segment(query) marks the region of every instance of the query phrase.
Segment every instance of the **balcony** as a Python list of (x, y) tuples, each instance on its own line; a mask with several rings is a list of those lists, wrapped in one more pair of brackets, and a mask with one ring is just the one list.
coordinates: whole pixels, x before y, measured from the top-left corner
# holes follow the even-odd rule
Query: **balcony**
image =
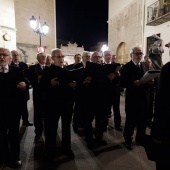
[(145, 25), (152, 26), (156, 26), (164, 23), (168, 21), (170, 21), (170, 0), (166, 0), (166, 3), (165, 0), (164, 1), (164, 3), (160, 0), (161, 1), (157, 1), (151, 5), (147, 8), (147, 24)]

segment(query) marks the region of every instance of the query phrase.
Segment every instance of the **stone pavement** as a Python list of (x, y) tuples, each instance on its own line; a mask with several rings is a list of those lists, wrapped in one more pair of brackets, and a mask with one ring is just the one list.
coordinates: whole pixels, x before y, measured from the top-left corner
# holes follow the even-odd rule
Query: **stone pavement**
[[(126, 149), (123, 144), (124, 141), (122, 132), (117, 131), (113, 129), (113, 115), (109, 120), (109, 126), (108, 130), (104, 134), (104, 139), (109, 143), (105, 146), (99, 147), (93, 150), (89, 150), (86, 146), (83, 135), (83, 130), (79, 134), (75, 134), (72, 129), (72, 149), (75, 155), (75, 159), (71, 160), (61, 154), (60, 145), (61, 129), (61, 125), (59, 125), (57, 143), (58, 154), (55, 161), (51, 162), (46, 161), (44, 154), (44, 135), (38, 143), (34, 143), (34, 126), (28, 127), (21, 126), (20, 132), (21, 136), (21, 148), (20, 157), (23, 163), (21, 170), (82, 170), (156, 170), (155, 162), (148, 160), (145, 151), (143, 147), (137, 146), (134, 141), (134, 147), (132, 151)], [(30, 121), (33, 121), (33, 113), (32, 94), (32, 90), (30, 90), (31, 99), (28, 103), (28, 107), (30, 116)], [(125, 97), (121, 96), (121, 102), (120, 106), (122, 119), (122, 126), (124, 126), (125, 115), (124, 110), (124, 98)], [(12, 170), (11, 168), (7, 167), (3, 170)], [(147, 133), (149, 133), (149, 129), (147, 129)]]

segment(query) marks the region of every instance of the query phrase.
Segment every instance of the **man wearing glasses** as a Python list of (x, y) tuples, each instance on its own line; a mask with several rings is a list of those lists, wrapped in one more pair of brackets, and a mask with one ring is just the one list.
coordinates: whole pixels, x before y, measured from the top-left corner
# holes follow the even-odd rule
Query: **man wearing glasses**
[(44, 100), (42, 94), (41, 88), (39, 83), (42, 75), (42, 73), (46, 65), (45, 66), (46, 60), (46, 54), (44, 53), (38, 53), (37, 55), (37, 59), (38, 63), (29, 67), (29, 69), (24, 72), (27, 74), (25, 74), (28, 79), (30, 82), (33, 88), (33, 97), (34, 113), (34, 117), (35, 135), (35, 139), (34, 137), (35, 142), (39, 140), (40, 140), (43, 130), (43, 123), (44, 111), (44, 107), (43, 109), (44, 103), (43, 105)]
[(127, 149), (132, 150), (133, 147), (132, 144), (133, 135), (135, 126), (137, 130), (135, 140), (137, 144), (142, 145), (144, 144), (145, 140), (145, 133), (147, 121), (147, 109), (149, 101), (149, 93), (150, 85), (154, 83), (154, 80), (151, 79), (150, 81), (144, 83), (144, 84), (140, 82), (141, 77), (143, 76), (146, 71), (148, 71), (148, 67), (145, 63), (141, 61), (143, 57), (143, 52), (141, 47), (133, 47), (130, 54), (131, 56), (131, 61), (130, 61), (124, 65), (121, 71), (121, 87), (126, 88), (125, 97), (125, 109), (126, 115), (125, 126), (123, 135), (125, 140), (125, 145)]
[[(104, 95), (102, 86), (103, 78), (101, 70), (102, 70), (101, 64), (101, 60), (102, 58), (99, 52), (95, 51), (92, 55), (91, 58), (91, 62), (87, 62), (86, 67), (83, 74), (84, 82), (83, 81), (84, 87), (84, 98), (89, 99), (85, 101), (84, 102), (84, 112), (85, 132), (85, 139), (87, 143), (87, 147), (90, 149), (94, 149), (97, 145), (107, 145), (107, 143), (103, 138), (103, 116), (104, 112), (103, 105), (103, 99)], [(92, 123), (94, 119), (95, 121), (95, 131), (93, 135), (93, 130)]]
[[(28, 100), (30, 99), (29, 92), (29, 83), (28, 81), (27, 89), (23, 92), (22, 96), (23, 98), (21, 106), (23, 110), (22, 113), (22, 115), (23, 125), (28, 126), (33, 126), (33, 123), (29, 122), (28, 119), (29, 115), (27, 105)], [(11, 51), (12, 56), (12, 60), (11, 65), (15, 66), (21, 69), (23, 72), (24, 74), (24, 71), (28, 69), (28, 65), (25, 63), (20, 61), (20, 53), (19, 55), (18, 51), (14, 50)]]
[(3, 170), (4, 163), (12, 167), (13, 168), (20, 168), (22, 164), (20, 158), (19, 159), (20, 148), (19, 135), (19, 131), (21, 112), (21, 108), (20, 104), (22, 99), (21, 94), (26, 88), (25, 78), (22, 71), (18, 68), (13, 66), (10, 66), (9, 63), (11, 58), (11, 54), (9, 50), (5, 48), (0, 47), (0, 97), (0, 106), (1, 110), (0, 115), (0, 169), (2, 168)]
[(72, 118), (73, 109), (74, 97), (74, 89), (76, 85), (76, 82), (74, 81), (71, 82), (67, 81), (67, 75), (68, 71), (64, 68), (64, 57), (63, 53), (61, 49), (53, 49), (51, 55), (54, 62), (54, 64), (44, 70), (40, 82), (44, 94), (45, 100), (45, 148), (47, 159), (53, 160), (56, 156), (56, 140), (58, 125), (60, 117), (61, 117), (62, 130), (62, 140), (61, 145), (64, 156), (65, 155), (72, 159), (74, 158), (74, 154), (72, 150), (71, 149), (71, 137), (70, 126)]
[[(107, 130), (108, 120), (108, 116), (109, 118), (111, 117), (111, 113), (112, 107), (113, 105), (114, 122), (114, 126), (115, 130), (119, 131), (123, 131), (121, 124), (120, 104), (120, 75), (119, 70), (113, 70), (113, 72), (110, 72), (107, 76), (106, 82), (105, 85), (105, 91), (106, 95), (105, 100), (105, 113), (106, 113), (104, 121), (104, 129), (102, 130), (106, 131)], [(106, 65), (111, 64), (115, 66), (115, 68), (119, 65), (121, 64), (113, 62), (112, 61), (112, 52), (109, 50), (105, 51), (104, 52), (104, 63), (102, 64)]]

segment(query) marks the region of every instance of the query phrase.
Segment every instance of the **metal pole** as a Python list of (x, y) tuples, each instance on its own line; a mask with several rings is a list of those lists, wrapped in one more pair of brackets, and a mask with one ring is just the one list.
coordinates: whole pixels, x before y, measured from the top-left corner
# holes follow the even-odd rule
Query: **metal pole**
[(41, 33), (40, 35), (40, 47), (41, 45)]

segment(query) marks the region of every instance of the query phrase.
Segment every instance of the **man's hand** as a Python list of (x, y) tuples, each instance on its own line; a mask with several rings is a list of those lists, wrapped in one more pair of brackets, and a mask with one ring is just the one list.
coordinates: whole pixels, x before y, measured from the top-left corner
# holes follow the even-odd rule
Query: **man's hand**
[(69, 85), (71, 88), (75, 88), (77, 84), (76, 81), (72, 81), (74, 82), (69, 83)]
[(54, 78), (52, 79), (51, 80), (51, 85), (54, 86), (58, 85), (59, 83), (58, 78)]
[(120, 77), (120, 72), (119, 71), (115, 71), (114, 73), (115, 77)]
[(39, 75), (38, 78), (38, 82), (39, 82), (42, 76), (43, 75)]
[(149, 85), (153, 85), (154, 83), (154, 79), (152, 79), (147, 82)]
[(92, 77), (88, 76), (89, 77), (86, 77), (83, 83), (83, 84), (88, 85), (91, 83)]
[(20, 90), (25, 90), (26, 88), (26, 83), (24, 82), (19, 82), (17, 86), (17, 88), (22, 89)]
[(160, 140), (158, 140), (154, 138), (151, 139), (157, 144), (161, 144), (163, 142)]
[(115, 74), (113, 73), (109, 73), (111, 74), (107, 75), (107, 78), (109, 78), (109, 80), (113, 80), (115, 78)]
[(135, 80), (134, 83), (134, 85), (139, 87), (141, 85), (140, 80)]

